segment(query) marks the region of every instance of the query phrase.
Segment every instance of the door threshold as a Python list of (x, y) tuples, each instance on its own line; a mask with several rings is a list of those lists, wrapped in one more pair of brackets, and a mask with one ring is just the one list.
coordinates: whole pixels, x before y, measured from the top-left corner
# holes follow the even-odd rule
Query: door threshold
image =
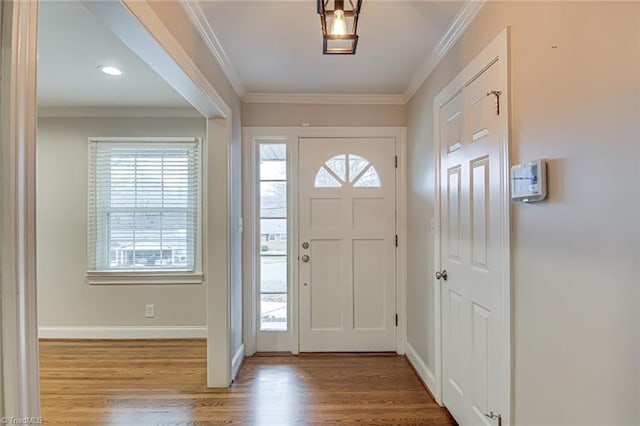
[(287, 351), (265, 351), (261, 352), (257, 352), (252, 355), (254, 357), (281, 357), (294, 356), (291, 352)]

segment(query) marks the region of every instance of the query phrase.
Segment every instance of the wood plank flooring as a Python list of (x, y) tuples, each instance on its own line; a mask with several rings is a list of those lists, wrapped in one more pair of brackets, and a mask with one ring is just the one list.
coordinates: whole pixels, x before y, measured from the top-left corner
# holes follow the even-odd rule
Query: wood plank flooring
[(437, 406), (423, 387), (403, 356), (312, 355), (294, 356), (259, 356), (246, 359), (234, 384), (229, 389), (207, 389), (206, 384), (206, 348), (203, 340), (43, 340), (40, 344), (41, 394), (42, 415), (45, 424), (137, 426), (154, 425), (216, 425), (221, 424), (281, 426), (294, 425), (362, 424), (367, 425), (452, 425), (456, 424), (446, 410)]

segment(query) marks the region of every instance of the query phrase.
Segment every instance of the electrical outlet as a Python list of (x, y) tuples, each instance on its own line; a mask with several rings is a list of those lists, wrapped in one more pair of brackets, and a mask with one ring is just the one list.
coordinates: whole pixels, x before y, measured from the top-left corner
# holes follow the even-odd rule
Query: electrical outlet
[(149, 304), (145, 305), (145, 317), (148, 318), (154, 318), (155, 316), (155, 305), (153, 304)]

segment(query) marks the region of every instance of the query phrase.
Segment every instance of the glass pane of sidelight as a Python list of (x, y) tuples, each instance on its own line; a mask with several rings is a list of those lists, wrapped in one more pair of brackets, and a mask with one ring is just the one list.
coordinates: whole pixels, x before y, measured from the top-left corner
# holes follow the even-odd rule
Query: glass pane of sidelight
[(286, 256), (269, 256), (261, 255), (261, 273), (260, 277), (261, 289), (261, 293), (287, 293), (287, 261)]
[(260, 217), (286, 217), (287, 197), (287, 181), (268, 181), (266, 182), (260, 182)]
[(261, 294), (260, 299), (260, 331), (287, 331), (287, 294)]
[(288, 226), (287, 195), (287, 179), (286, 144), (261, 144), (259, 148), (260, 157), (259, 170), (259, 221), (259, 277), (260, 307), (259, 318), (261, 331), (285, 331), (289, 328), (287, 322), (288, 274), (288, 263), (287, 230)]

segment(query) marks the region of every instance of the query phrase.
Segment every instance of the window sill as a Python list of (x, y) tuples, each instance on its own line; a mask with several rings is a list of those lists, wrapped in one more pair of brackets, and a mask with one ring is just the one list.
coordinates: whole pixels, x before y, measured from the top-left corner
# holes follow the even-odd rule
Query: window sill
[(202, 284), (204, 277), (203, 273), (195, 272), (132, 272), (98, 271), (87, 271), (86, 274), (88, 284), (93, 285), (177, 285)]

